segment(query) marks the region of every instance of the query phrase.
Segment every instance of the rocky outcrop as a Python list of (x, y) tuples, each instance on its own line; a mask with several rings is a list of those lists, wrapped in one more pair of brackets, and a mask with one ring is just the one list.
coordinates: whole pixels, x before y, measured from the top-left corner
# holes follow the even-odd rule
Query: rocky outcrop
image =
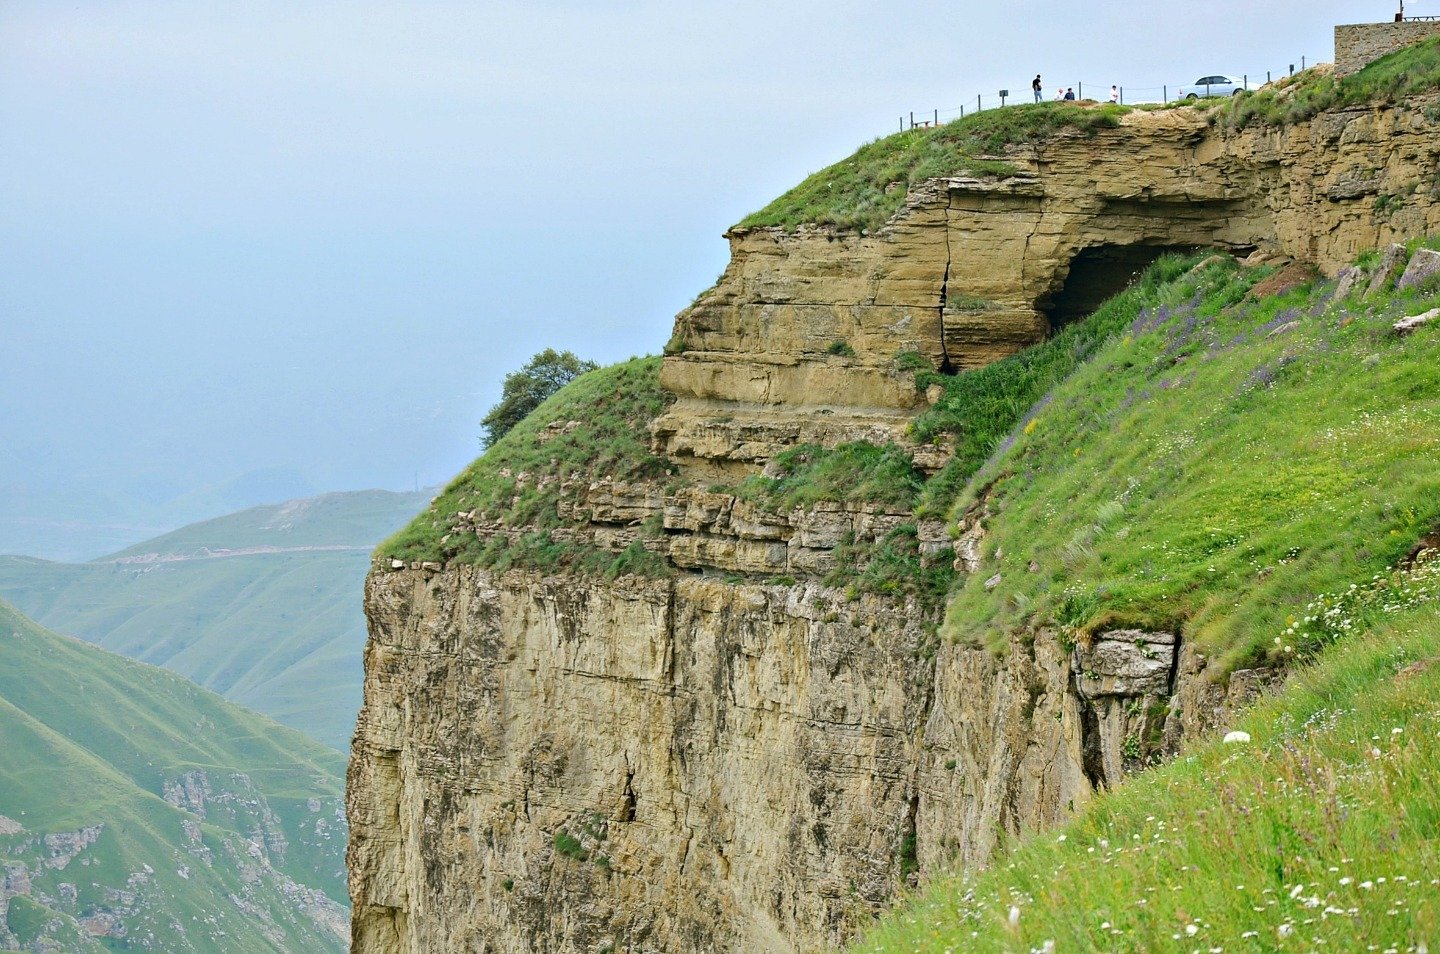
[(1018, 173), (1002, 179), (951, 178), (932, 181), (909, 194), (905, 208), (873, 235), (819, 228), (734, 230), (729, 235), (732, 261), (716, 285), (679, 317), (661, 382), (680, 399), (654, 428), (658, 447), (693, 474), (752, 469), (791, 444), (901, 438), (912, 413), (925, 404), (901, 355), (912, 352), (934, 368), (970, 369), (1014, 353), (1118, 291), (1143, 267), (1166, 249), (1210, 247), (1244, 254), (1256, 249), (1314, 264), (1331, 276), (1362, 251), (1404, 237), (1440, 230), (1440, 129), (1434, 102), (1415, 101), (1399, 107), (1338, 109), (1297, 125), (1221, 131), (1195, 110), (1130, 113), (1117, 129), (1065, 134), (1007, 157)]
[(1055, 823), (1092, 792), (1178, 743), (1162, 732), (1174, 689), (1176, 641), (1172, 634), (1112, 633), (1069, 651), (1050, 633), (1000, 658), (983, 649), (936, 644), (915, 604), (808, 586), (739, 585), (702, 577), (575, 586), (571, 580), (453, 566), (439, 572), (406, 569), (373, 574), (368, 589), (367, 703), (357, 733), (350, 780), (351, 864), (358, 951), (821, 950), (838, 943), (879, 912), (917, 870), (986, 862), (1004, 833)]
[[(878, 233), (734, 231), (731, 264), (718, 284), (680, 317), (661, 381), (678, 399), (652, 426), (655, 447), (680, 467), (663, 482), (562, 485), (553, 539), (617, 553), (638, 545), (662, 558), (667, 576), (605, 579), (382, 559), (368, 578), (365, 704), (356, 730), (348, 786), (354, 945), (358, 952), (819, 951), (845, 941), (919, 878), (952, 865), (985, 865), (1004, 837), (1058, 823), (1093, 794), (1228, 720), (1267, 686), (1268, 673), (1244, 671), (1225, 676), (1177, 633), (1122, 629), (1080, 636), (1035, 624), (994, 653), (980, 632), (941, 642), (936, 608), (911, 597), (866, 595), (826, 584), (849, 558), (907, 527), (926, 566), (952, 560), (957, 572), (990, 575), (984, 494), (956, 528), (879, 505), (821, 504), (782, 511), (710, 485), (710, 477), (758, 471), (791, 446), (896, 439), (926, 397), (915, 389), (916, 363), (955, 370), (978, 367), (1034, 342), (1114, 289), (1161, 249), (1204, 246), (1311, 262), (1330, 274), (1362, 248), (1439, 227), (1434, 173), (1440, 138), (1423, 105), (1335, 112), (1296, 127), (1221, 133), (1190, 110), (1138, 115), (1092, 139), (1063, 137), (1012, 158), (1019, 172), (1004, 180), (940, 179), (910, 194), (904, 211)], [(538, 528), (508, 526), (471, 511), (447, 531), (515, 542)], [(913, 448), (927, 471), (944, 465), (945, 450)], [(1381, 279), (1355, 274), (1351, 290)]]

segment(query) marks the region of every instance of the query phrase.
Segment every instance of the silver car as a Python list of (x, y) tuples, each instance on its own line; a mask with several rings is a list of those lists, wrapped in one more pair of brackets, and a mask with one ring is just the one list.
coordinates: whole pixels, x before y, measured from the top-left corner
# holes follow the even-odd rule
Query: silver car
[(1227, 97), (1255, 89), (1254, 85), (1247, 83), (1244, 78), (1217, 74), (1200, 78), (1193, 85), (1180, 87), (1178, 93), (1179, 98), (1192, 100), (1200, 98)]

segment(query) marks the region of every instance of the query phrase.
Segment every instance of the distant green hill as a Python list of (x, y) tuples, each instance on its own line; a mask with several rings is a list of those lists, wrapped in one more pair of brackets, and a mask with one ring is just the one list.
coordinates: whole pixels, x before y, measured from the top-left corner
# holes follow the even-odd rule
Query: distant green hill
[(239, 550), (317, 549), (330, 548), (369, 551), (386, 535), (415, 515), (430, 500), (431, 492), (400, 493), (376, 490), (328, 494), (290, 501), (281, 504), (257, 507), (189, 525), (91, 562), (100, 563), (122, 561), (140, 562), (188, 557), (219, 556)]
[(0, 601), (0, 948), (75, 952), (132, 949), (168, 951), (340, 951), (346, 948), (345, 828), (341, 800), (344, 759), (331, 750), (174, 675), (46, 630)]
[(103, 559), (83, 564), (64, 564), (23, 557), (0, 557), (0, 594), (41, 623), (142, 661), (163, 666), (341, 750), (347, 748), (360, 698), (365, 629), (360, 597), (372, 547), (420, 511), (430, 495), (368, 491), (335, 494), (253, 509), (182, 528)]
[(69, 485), (57, 486), (43, 480), (0, 483), (0, 554), (27, 555), (65, 562), (87, 561), (184, 525), (252, 507), (263, 502), (311, 496), (317, 492), (301, 474), (281, 467), (249, 471), (221, 482), (180, 491), (180, 486), (170, 486), (162, 473), (132, 480), (128, 486), (76, 477)]

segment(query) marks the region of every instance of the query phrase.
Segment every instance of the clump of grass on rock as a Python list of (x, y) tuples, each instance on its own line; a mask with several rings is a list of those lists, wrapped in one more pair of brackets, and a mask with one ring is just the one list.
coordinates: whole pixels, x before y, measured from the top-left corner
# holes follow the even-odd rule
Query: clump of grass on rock
[[(635, 547), (618, 555), (559, 539), (549, 532), (567, 526), (560, 516), (561, 487), (608, 478), (623, 482), (657, 479), (669, 474), (669, 463), (650, 451), (648, 424), (661, 413), (671, 399), (659, 386), (660, 357), (645, 357), (584, 373), (562, 388), (502, 436), (483, 455), (464, 470), (418, 518), (378, 548), (377, 556), (407, 560), (471, 563), (502, 570), (516, 565), (542, 569), (576, 568), (607, 572), (663, 572), (659, 558)], [(517, 542), (500, 535), (482, 540), (475, 533), (457, 530), (461, 513), (472, 513), (474, 522), (528, 528)]]
[(866, 145), (850, 157), (815, 174), (739, 224), (738, 228), (777, 227), (792, 229), (808, 224), (875, 231), (902, 207), (909, 187), (930, 179), (955, 176), (1002, 177), (1015, 171), (1004, 155), (1009, 147), (1035, 143), (1064, 134), (1089, 134), (1118, 125), (1126, 107), (1061, 102), (1026, 105), (978, 113), (940, 126), (893, 134)]

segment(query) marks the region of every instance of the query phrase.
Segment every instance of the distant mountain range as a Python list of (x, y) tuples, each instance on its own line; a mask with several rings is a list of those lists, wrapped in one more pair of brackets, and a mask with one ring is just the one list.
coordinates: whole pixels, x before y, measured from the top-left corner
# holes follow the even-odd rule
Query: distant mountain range
[(31, 557), (0, 557), (0, 595), (38, 622), (135, 659), (168, 668), (234, 701), (266, 714), (338, 750), (346, 750), (360, 700), (365, 626), (361, 604), (363, 583), (372, 548), (426, 506), (432, 494), (364, 491), (330, 494), (251, 509), (190, 525), (85, 564), (58, 563)]
[(128, 949), (174, 952), (325, 952), (346, 950), (348, 934), (344, 869), (343, 756), (164, 670), (135, 662), (40, 627), (0, 600), (0, 950), (87, 952)]

